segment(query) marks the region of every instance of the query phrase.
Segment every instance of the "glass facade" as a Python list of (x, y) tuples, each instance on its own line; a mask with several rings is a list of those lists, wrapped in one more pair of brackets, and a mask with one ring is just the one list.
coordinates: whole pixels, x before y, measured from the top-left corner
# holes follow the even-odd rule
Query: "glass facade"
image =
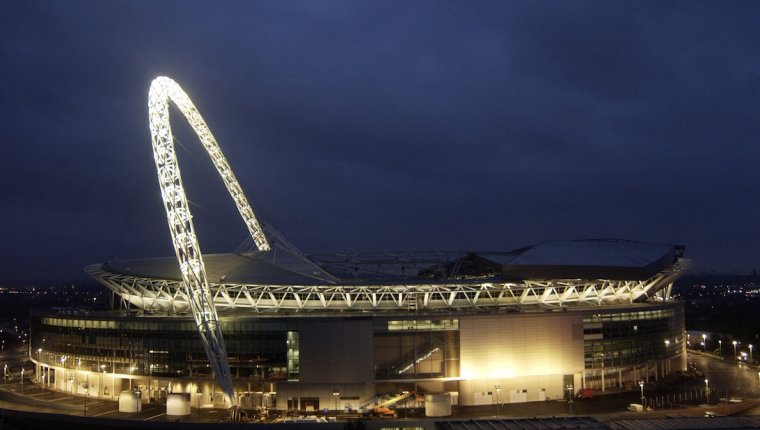
[(374, 358), (375, 380), (423, 379), (459, 377), (460, 372), (459, 333), (459, 321), (455, 319), (443, 319), (437, 320), (426, 319), (422, 320), (374, 320)]
[[(177, 378), (212, 379), (213, 375), (193, 319), (188, 316), (130, 316), (125, 312), (75, 312), (32, 315), (31, 357), (44, 364), (73, 370), (110, 373), (125, 375)], [(682, 303), (673, 302), (660, 305), (632, 306), (626, 313), (618, 310), (604, 312), (582, 311), (584, 369), (595, 369), (636, 366), (675, 358), (683, 352), (685, 332)], [(408, 317), (374, 316), (372, 330), (373, 381), (405, 381), (460, 378), (460, 319), (449, 317), (415, 319)], [(301, 353), (299, 323), (309, 324), (310, 318), (286, 317), (241, 317), (221, 317), (220, 322), (228, 354), (232, 377), (237, 381), (298, 381), (307, 376), (300, 374)]]
[(590, 369), (637, 365), (673, 358), (679, 355), (683, 350), (685, 333), (683, 309), (682, 303), (654, 310), (608, 313), (584, 314), (584, 354), (585, 368)]
[[(44, 363), (74, 370), (95, 371), (139, 376), (213, 378), (212, 373), (193, 319), (189, 317), (127, 317), (75, 315), (57, 316), (32, 314), (31, 347), (35, 358)], [(220, 322), (227, 350), (233, 379), (278, 380), (298, 380), (298, 333), (296, 324), (277, 318), (235, 320), (222, 318)]]

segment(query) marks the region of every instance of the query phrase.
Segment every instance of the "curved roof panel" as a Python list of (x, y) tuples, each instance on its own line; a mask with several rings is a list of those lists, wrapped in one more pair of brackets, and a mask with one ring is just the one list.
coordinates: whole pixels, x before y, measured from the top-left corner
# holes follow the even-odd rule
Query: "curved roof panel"
[[(498, 262), (502, 264), (502, 277), (506, 279), (594, 279), (641, 280), (649, 278), (671, 265), (682, 252), (684, 247), (668, 244), (656, 244), (617, 240), (581, 240), (577, 241), (551, 241), (518, 250), (508, 255), (504, 255)], [(485, 258), (490, 257), (485, 254), (480, 254)]]

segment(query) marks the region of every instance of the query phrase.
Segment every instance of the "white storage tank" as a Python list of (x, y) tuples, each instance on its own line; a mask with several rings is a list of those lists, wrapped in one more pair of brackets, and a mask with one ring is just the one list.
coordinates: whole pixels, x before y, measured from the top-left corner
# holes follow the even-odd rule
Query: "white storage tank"
[(167, 416), (175, 416), (190, 415), (191, 411), (191, 397), (190, 393), (171, 393), (167, 394), (166, 411)]
[(451, 397), (450, 393), (446, 393), (442, 394), (425, 394), (425, 413), (427, 417), (442, 417), (451, 415)]
[(136, 413), (142, 411), (141, 392), (139, 391), (121, 391), (119, 395), (119, 412)]

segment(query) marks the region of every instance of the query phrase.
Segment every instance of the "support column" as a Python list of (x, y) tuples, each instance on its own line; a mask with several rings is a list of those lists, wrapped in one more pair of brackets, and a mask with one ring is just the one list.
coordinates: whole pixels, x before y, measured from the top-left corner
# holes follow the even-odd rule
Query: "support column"
[(647, 385), (650, 381), (649, 380), (649, 373), (650, 375), (649, 368), (649, 364), (645, 365), (646, 373), (645, 377)]
[(618, 384), (620, 389), (623, 389), (622, 373), (622, 369), (620, 367), (618, 370)]
[(602, 369), (601, 372), (601, 383), (602, 387), (601, 388), (603, 393), (605, 390), (605, 382), (604, 373), (604, 369)]

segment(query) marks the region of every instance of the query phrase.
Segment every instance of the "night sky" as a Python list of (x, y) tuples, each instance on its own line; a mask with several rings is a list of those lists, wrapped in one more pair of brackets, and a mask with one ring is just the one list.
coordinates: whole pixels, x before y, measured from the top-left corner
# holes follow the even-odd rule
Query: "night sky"
[[(550, 240), (609, 238), (681, 244), (698, 271), (749, 271), (760, 266), (760, 148), (760, 2), (419, 2), (249, 2), (93, 1), (30, 2), (0, 1), (0, 281), (85, 280), (84, 266), (105, 261), (173, 255), (152, 157), (147, 100), (151, 79), (164, 74), (178, 82), (198, 107), (251, 199), (255, 198), (284, 235), (305, 253), (418, 250), (506, 251)], [(203, 253), (231, 252), (246, 239), (247, 231), (191, 128), (174, 111), (172, 120), (182, 172)]]

